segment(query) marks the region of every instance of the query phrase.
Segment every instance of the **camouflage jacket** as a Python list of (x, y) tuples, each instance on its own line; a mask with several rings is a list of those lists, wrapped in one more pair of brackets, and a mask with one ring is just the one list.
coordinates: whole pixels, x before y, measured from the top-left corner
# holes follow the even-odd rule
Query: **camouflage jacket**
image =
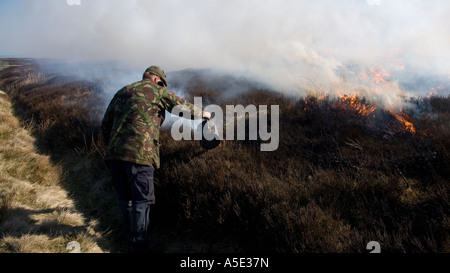
[(101, 128), (104, 142), (107, 146), (107, 150), (105, 156), (105, 160), (117, 159), (160, 168), (159, 149), (160, 145), (159, 140), (159, 131), (165, 117), (165, 110), (171, 111), (174, 106), (179, 105), (184, 105), (188, 106), (191, 112), (191, 118), (201, 118), (202, 110), (183, 99), (175, 95), (172, 91), (153, 83), (148, 78), (124, 87), (117, 92), (111, 101), (107, 108), (102, 121)]

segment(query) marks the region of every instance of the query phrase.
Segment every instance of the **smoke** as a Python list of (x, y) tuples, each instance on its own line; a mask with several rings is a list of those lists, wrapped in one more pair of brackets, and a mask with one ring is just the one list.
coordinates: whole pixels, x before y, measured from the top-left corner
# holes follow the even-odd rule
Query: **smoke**
[[(450, 3), (446, 0), (395, 0), (340, 1), (324, 0), (245, 1), (229, 0), (208, 1), (204, 0), (189, 1), (99, 0), (80, 0), (80, 5), (68, 5), (67, 0), (1, 0), (0, 5), (0, 55), (98, 62), (115, 61), (124, 70), (136, 72), (136, 77), (129, 74), (110, 80), (121, 84), (131, 80), (139, 79), (143, 70), (153, 64), (161, 66), (166, 72), (192, 68), (209, 68), (224, 71), (234, 71), (270, 85), (275, 90), (297, 95), (305, 95), (310, 91), (331, 92), (346, 89), (373, 91), (376, 87), (381, 95), (387, 97), (400, 92), (426, 95), (432, 87), (444, 94), (450, 93), (450, 36), (447, 32), (450, 28)], [(390, 72), (384, 78), (390, 84), (387, 89), (367, 77), (373, 69)], [(119, 86), (112, 84), (111, 91), (115, 91)]]

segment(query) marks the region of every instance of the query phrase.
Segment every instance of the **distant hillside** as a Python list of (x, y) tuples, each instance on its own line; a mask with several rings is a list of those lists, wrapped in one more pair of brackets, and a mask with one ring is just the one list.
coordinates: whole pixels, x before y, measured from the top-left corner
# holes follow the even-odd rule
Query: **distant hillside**
[[(205, 102), (221, 105), (280, 105), (280, 140), (278, 150), (271, 152), (260, 152), (261, 140), (226, 141), (226, 145), (210, 150), (203, 149), (197, 141), (174, 141), (168, 128), (161, 131), (161, 168), (155, 174), (157, 203), (152, 207), (150, 233), (155, 252), (274, 252), (281, 253), (366, 252), (367, 242), (379, 241), (383, 252), (450, 252), (450, 123), (450, 97), (414, 98), (410, 102), (416, 108), (398, 112), (380, 107), (365, 98), (345, 96), (338, 98), (314, 97), (291, 98), (259, 85), (239, 84), (250, 88), (233, 93), (234, 88), (227, 76), (207, 79), (199, 75), (197, 81), (195, 70), (182, 71), (190, 80), (174, 76), (173, 89), (183, 91), (186, 98), (201, 96)], [(102, 161), (104, 146), (98, 138), (99, 122), (105, 105), (102, 97), (101, 82), (67, 78), (57, 74), (50, 75), (40, 71), (38, 63), (28, 63), (22, 66), (10, 67), (0, 71), (0, 85), (10, 97), (16, 114), (24, 123), (33, 123), (35, 144), (39, 152), (49, 154), (52, 163), (62, 167), (65, 178), (62, 184), (84, 215), (99, 220), (99, 229), (111, 231), (104, 237), (112, 243), (111, 252), (127, 251), (123, 244), (124, 237), (118, 220), (114, 193), (109, 181), (109, 174)]]
[(231, 97), (236, 96), (242, 93), (257, 89), (268, 89), (269, 87), (260, 81), (258, 81), (250, 75), (244, 71), (224, 71), (213, 69), (184, 69), (184, 70), (168, 72), (167, 75), (169, 80), (169, 84), (168, 88), (176, 89), (185, 89), (192, 90), (196, 89), (197, 92), (201, 90), (206, 90), (213, 92), (217, 95)]

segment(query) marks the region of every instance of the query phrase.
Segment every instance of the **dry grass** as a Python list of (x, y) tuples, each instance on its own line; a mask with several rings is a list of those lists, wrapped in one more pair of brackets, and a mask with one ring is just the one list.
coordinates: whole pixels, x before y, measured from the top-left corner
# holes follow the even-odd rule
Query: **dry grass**
[(53, 164), (48, 155), (37, 154), (34, 144), (35, 140), (21, 125), (18, 119), (12, 115), (11, 105), (4, 95), (0, 99), (0, 230), (1, 234), (0, 245), (0, 252), (44, 253), (59, 252), (67, 252), (65, 244), (76, 239), (82, 246), (82, 252), (103, 252), (96, 241), (100, 235), (93, 231), (92, 225), (96, 223), (89, 223), (82, 214), (78, 212), (73, 201), (68, 195), (67, 191), (62, 188), (60, 184), (64, 176), (61, 166)]

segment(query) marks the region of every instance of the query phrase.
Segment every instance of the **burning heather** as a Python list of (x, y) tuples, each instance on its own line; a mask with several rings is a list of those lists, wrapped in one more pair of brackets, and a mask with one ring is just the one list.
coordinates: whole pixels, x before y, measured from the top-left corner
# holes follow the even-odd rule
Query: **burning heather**
[[(305, 100), (305, 111), (312, 110), (311, 105), (316, 104), (320, 107), (326, 107), (343, 113), (347, 116), (354, 116), (367, 130), (387, 135), (394, 135), (399, 133), (412, 134), (421, 133), (426, 134), (427, 128), (417, 128), (415, 120), (429, 114), (428, 98), (450, 95), (450, 77), (433, 80), (432, 76), (421, 84), (414, 85), (406, 81), (405, 71), (407, 67), (398, 55), (400, 51), (394, 51), (383, 63), (387, 65), (372, 65), (364, 67), (355, 63), (339, 66), (335, 73), (338, 78), (332, 86), (327, 89), (322, 86), (318, 86), (314, 84), (304, 85), (308, 95)], [(424, 94), (417, 96), (417, 92)]]
[[(326, 96), (321, 96), (317, 98), (313, 97), (307, 97), (305, 100), (305, 104), (304, 111), (310, 111), (315, 108), (312, 105), (317, 104), (321, 107), (325, 107), (325, 105), (331, 109), (340, 112), (345, 116), (352, 119), (356, 119), (363, 124), (367, 129), (374, 130), (378, 133), (387, 133), (389, 136), (397, 133), (409, 133), (414, 134), (416, 133), (416, 129), (413, 123), (413, 118), (403, 110), (398, 111), (391, 107), (386, 107), (372, 102), (364, 97), (361, 97), (355, 94), (350, 95), (339, 95), (336, 99), (331, 99)], [(391, 122), (386, 124), (386, 122), (390, 117), (394, 117), (397, 124)]]
[(373, 105), (369, 103), (363, 98), (362, 98), (355, 94), (351, 95), (340, 95), (335, 105), (336, 107), (341, 108), (345, 111), (353, 112), (355, 115), (360, 116), (368, 116), (372, 114), (378, 107), (377, 105)]
[(416, 133), (416, 130), (412, 122), (411, 122), (407, 120), (411, 120), (411, 117), (407, 116), (409, 115), (402, 111), (400, 111), (400, 115), (395, 112), (394, 110), (390, 110), (390, 112), (398, 121), (404, 125), (406, 131), (410, 132), (411, 133)]
[[(383, 111), (388, 111), (392, 116), (396, 118), (399, 123), (404, 125), (399, 127), (399, 132), (403, 132), (416, 133), (416, 130), (412, 121), (412, 117), (403, 110), (396, 111), (393, 107), (386, 107), (372, 102), (364, 97), (361, 97), (355, 94), (349, 95), (340, 95), (335, 99), (331, 101), (331, 107), (336, 110), (343, 112), (347, 115), (353, 116), (357, 118), (364, 118), (367, 120), (373, 119), (374, 121), (377, 117), (377, 110)], [(316, 99), (307, 98), (305, 101), (306, 107), (304, 107), (305, 112), (309, 110), (308, 105), (314, 104), (323, 100), (329, 100), (328, 96), (321, 96)]]

